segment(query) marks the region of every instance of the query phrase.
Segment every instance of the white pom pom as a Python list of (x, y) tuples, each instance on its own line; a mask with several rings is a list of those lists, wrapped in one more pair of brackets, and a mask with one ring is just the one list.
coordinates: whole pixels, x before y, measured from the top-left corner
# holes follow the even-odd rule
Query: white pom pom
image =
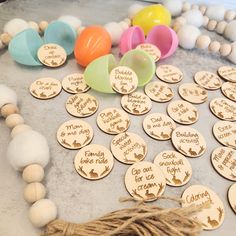
[(182, 10), (183, 4), (182, 0), (164, 0), (163, 4), (170, 12), (172, 16), (178, 16), (180, 15)]
[(69, 15), (66, 15), (59, 17), (58, 20), (68, 24), (69, 25), (76, 30), (77, 29), (82, 25), (82, 24), (81, 20), (74, 16)]
[(179, 44), (182, 48), (187, 49), (193, 49), (195, 46), (196, 41), (198, 37), (201, 33), (199, 29), (197, 27), (190, 25), (183, 25), (178, 32)]
[(234, 20), (227, 24), (224, 32), (224, 36), (228, 39), (232, 41), (236, 41), (236, 20)]
[(44, 167), (48, 164), (49, 160), (49, 149), (47, 141), (45, 137), (36, 131), (30, 130), (21, 133), (15, 136), (11, 141), (8, 146), (7, 155), (9, 161), (13, 168), (17, 170), (21, 170), (25, 167), (31, 164), (39, 164), (43, 166)]
[(17, 96), (14, 90), (13, 90), (6, 86), (2, 84), (0, 84), (0, 109), (6, 104), (12, 103), (11, 104), (17, 105)]
[(235, 42), (231, 44), (232, 48), (231, 52), (227, 58), (228, 58), (228, 61), (229, 59), (232, 63), (236, 64), (236, 42)]
[(37, 32), (41, 31), (39, 30), (39, 26), (36, 22), (32, 21), (29, 21), (28, 23), (29, 27), (33, 29)]
[(193, 25), (197, 27), (201, 27), (203, 24), (203, 17), (202, 13), (198, 10), (197, 10), (194, 9), (184, 13), (183, 16), (186, 20), (186, 23), (190, 25)]
[(123, 29), (119, 23), (113, 22), (111, 22), (104, 25), (104, 27), (108, 32), (110, 35), (112, 40), (112, 44), (113, 46), (118, 44), (120, 40), (120, 38), (123, 32)]
[(209, 7), (208, 5), (205, 15), (209, 17), (210, 20), (222, 21), (224, 19), (225, 11), (226, 11), (224, 7), (220, 5), (210, 5)]
[(32, 224), (36, 227), (42, 227), (46, 225), (50, 222), (56, 219), (57, 215), (57, 208), (55, 204), (55, 203), (48, 199), (41, 199), (34, 203), (29, 210), (29, 218)]
[(13, 19), (6, 23), (4, 27), (4, 32), (8, 33), (9, 35), (13, 37), (17, 34), (28, 28), (29, 28), (29, 26), (27, 22), (22, 19), (14, 18), (16, 19)]
[(137, 13), (144, 8), (144, 6), (140, 4), (134, 4), (130, 6), (128, 10), (128, 15), (131, 20), (136, 14)]

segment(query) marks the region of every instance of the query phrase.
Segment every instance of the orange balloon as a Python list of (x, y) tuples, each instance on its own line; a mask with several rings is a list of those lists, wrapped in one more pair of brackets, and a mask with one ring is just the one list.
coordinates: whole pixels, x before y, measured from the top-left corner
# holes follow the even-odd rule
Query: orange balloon
[(92, 26), (85, 28), (82, 32), (78, 37), (75, 44), (74, 53), (76, 59), (78, 64), (85, 67), (91, 62), (95, 59), (99, 57), (107, 54), (110, 52), (112, 44), (110, 35), (109, 34), (102, 26)]

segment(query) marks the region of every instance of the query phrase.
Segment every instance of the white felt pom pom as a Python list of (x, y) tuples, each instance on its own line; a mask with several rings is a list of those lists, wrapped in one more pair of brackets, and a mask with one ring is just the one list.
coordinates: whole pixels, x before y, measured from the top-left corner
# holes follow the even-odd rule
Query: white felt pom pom
[(228, 39), (232, 41), (236, 41), (236, 20), (234, 20), (227, 24), (224, 32), (224, 36)]
[(195, 46), (196, 41), (198, 37), (201, 33), (199, 29), (197, 27), (190, 25), (183, 25), (179, 30), (177, 34), (179, 39), (179, 44), (182, 48), (187, 49), (193, 49)]
[(183, 4), (182, 0), (164, 0), (163, 3), (163, 4), (170, 12), (172, 16), (179, 16), (182, 10)]
[(21, 170), (25, 167), (31, 164), (39, 164), (43, 166), (44, 167), (48, 164), (49, 160), (49, 149), (47, 141), (45, 137), (36, 131), (30, 130), (21, 133), (15, 136), (11, 141), (8, 146), (7, 155), (9, 161), (13, 168), (17, 170)]
[(227, 58), (233, 63), (236, 64), (236, 42), (235, 42), (231, 44), (232, 49), (231, 52)]
[(77, 29), (82, 25), (82, 24), (81, 20), (74, 16), (69, 15), (66, 15), (59, 17), (58, 20), (68, 24), (69, 25), (76, 30)]
[(110, 35), (112, 40), (112, 44), (113, 46), (118, 44), (120, 40), (121, 36), (123, 32), (123, 29), (119, 23), (114, 22), (110, 22), (105, 25), (104, 26), (104, 27)]
[(190, 25), (193, 25), (197, 27), (201, 27), (203, 24), (203, 16), (201, 12), (198, 10), (194, 9), (184, 13), (183, 16), (186, 20), (186, 23)]
[(224, 7), (220, 5), (211, 5), (209, 6), (208, 6), (205, 14), (207, 15), (205, 16), (208, 16), (210, 20), (222, 21), (224, 19), (225, 11), (226, 11)]
[(3, 31), (7, 33), (11, 36), (13, 37), (20, 32), (21, 32), (26, 29), (30, 27), (29, 26), (27, 22), (22, 19), (16, 18), (15, 18), (11, 20), (5, 24), (4, 29)]
[(144, 6), (140, 4), (135, 4), (131, 5), (128, 9), (128, 15), (131, 20), (135, 15), (137, 13), (144, 8)]
[(17, 105), (17, 96), (15, 92), (15, 91), (8, 87), (2, 84), (0, 84), (0, 109), (6, 104), (12, 103), (11, 104)]
[(29, 218), (32, 224), (36, 227), (42, 227), (46, 225), (50, 222), (56, 219), (57, 215), (57, 208), (55, 204), (55, 203), (48, 199), (41, 199), (34, 203), (29, 210)]

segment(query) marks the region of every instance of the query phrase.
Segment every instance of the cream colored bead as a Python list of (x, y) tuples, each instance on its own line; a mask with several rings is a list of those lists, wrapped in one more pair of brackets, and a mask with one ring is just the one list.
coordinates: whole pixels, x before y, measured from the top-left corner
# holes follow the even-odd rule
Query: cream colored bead
[(210, 31), (214, 31), (217, 25), (217, 21), (215, 20), (210, 20), (207, 25), (207, 29)]
[(183, 25), (179, 22), (175, 22), (173, 26), (172, 27), (173, 30), (177, 33), (179, 30)]
[(231, 44), (232, 49), (230, 53), (227, 58), (228, 60), (235, 64), (236, 64), (236, 42), (235, 42)]
[(215, 53), (219, 52), (219, 50), (221, 46), (221, 44), (217, 41), (212, 41), (209, 46), (208, 49), (210, 52)]
[(182, 11), (185, 12), (190, 10), (191, 8), (191, 4), (188, 2), (184, 2), (183, 5)]
[(8, 45), (11, 39), (11, 37), (8, 33), (5, 33), (1, 34), (0, 38), (3, 44)]
[(182, 16), (178, 17), (177, 17), (174, 22), (177, 23), (177, 22), (183, 25), (186, 24), (186, 19)]
[(194, 10), (199, 10), (199, 6), (195, 4), (191, 6), (191, 9)]
[(228, 23), (226, 21), (222, 21), (218, 23), (216, 27), (216, 32), (221, 35), (222, 34), (223, 34)]
[(11, 133), (11, 137), (13, 138), (17, 135), (21, 133), (32, 129), (30, 126), (23, 124), (21, 124), (16, 126), (12, 129)]
[(14, 104), (8, 104), (4, 105), (1, 109), (1, 115), (5, 118), (10, 115), (12, 114), (19, 113), (19, 111), (18, 107)]
[(48, 22), (46, 21), (41, 21), (39, 24), (39, 28), (41, 32), (44, 32), (47, 27), (48, 27)]
[(196, 48), (203, 49), (209, 48), (208, 47), (211, 41), (210, 37), (207, 35), (200, 35), (197, 39), (196, 44)]
[(130, 26), (131, 26), (131, 20), (129, 18), (125, 18), (124, 21), (125, 22)]
[(46, 189), (44, 185), (38, 182), (34, 182), (34, 183), (27, 184), (25, 188), (24, 187), (23, 195), (25, 200), (29, 203), (33, 203), (41, 199), (43, 199), (46, 195)]
[(36, 22), (32, 21), (29, 21), (28, 23), (29, 27), (33, 29), (38, 32), (40, 32), (39, 26)]
[(225, 21), (229, 22), (233, 20), (234, 19), (236, 15), (235, 11), (231, 10), (227, 10), (225, 13), (224, 17)]
[(77, 31), (77, 35), (78, 35), (82, 34), (80, 33), (86, 28), (82, 26), (78, 28)]
[(206, 11), (207, 7), (205, 5), (201, 5), (199, 8), (200, 12), (204, 15)]
[(220, 52), (221, 56), (225, 57), (229, 55), (230, 54), (232, 49), (231, 44), (222, 44), (220, 48)]
[(37, 182), (41, 182), (43, 180), (44, 176), (44, 170), (42, 166), (38, 164), (34, 164), (27, 166), (23, 171), (22, 176), (23, 180), (28, 183)]
[(5, 122), (7, 126), (7, 127), (12, 128), (14, 128), (16, 126), (24, 123), (24, 121), (23, 117), (19, 114), (12, 114), (10, 115), (6, 118)]
[(207, 26), (209, 22), (209, 18), (207, 16), (203, 16), (203, 26), (206, 27)]

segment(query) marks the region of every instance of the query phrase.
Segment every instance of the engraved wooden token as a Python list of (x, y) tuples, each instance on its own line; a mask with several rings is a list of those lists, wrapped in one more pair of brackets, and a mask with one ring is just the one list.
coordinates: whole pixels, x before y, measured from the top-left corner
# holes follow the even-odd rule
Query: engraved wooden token
[(228, 98), (231, 100), (236, 102), (236, 83), (227, 82), (223, 83), (223, 84), (221, 88), (222, 93)]
[(114, 108), (107, 108), (100, 112), (97, 117), (97, 124), (100, 129), (106, 133), (111, 134), (118, 134), (124, 132), (129, 128), (130, 124), (130, 119), (127, 113), (120, 109)]
[(216, 74), (211, 72), (205, 71), (199, 71), (194, 75), (194, 79), (196, 83), (200, 85), (202, 87), (209, 90), (216, 90), (220, 88), (222, 84), (220, 77)]
[(112, 153), (105, 147), (101, 145), (93, 144), (91, 144), (79, 150), (76, 156), (75, 155), (74, 164), (75, 168), (78, 173), (78, 174), (87, 179), (92, 180), (97, 180), (102, 178), (108, 175), (111, 171), (113, 167), (114, 163), (114, 159)]
[(115, 158), (119, 161), (126, 164), (132, 164), (136, 162), (142, 161), (145, 157), (147, 153), (147, 145), (143, 139), (138, 135), (133, 133), (127, 132), (116, 135), (111, 142), (111, 150)]
[(230, 204), (230, 205), (235, 213), (236, 215), (236, 183), (235, 183), (231, 185), (228, 191), (228, 200)]
[(210, 108), (213, 114), (219, 118), (223, 120), (234, 121), (236, 120), (236, 103), (228, 99), (224, 98), (214, 98), (210, 103)]
[(75, 73), (67, 76), (62, 80), (62, 86), (65, 91), (72, 94), (81, 93), (83, 93), (89, 90), (90, 88), (86, 83), (84, 79), (83, 74), (79, 73)]
[(228, 81), (231, 82), (236, 83), (236, 69), (235, 67), (227, 66), (223, 66), (219, 68), (218, 71), (219, 76), (223, 78), (223, 79)]
[(129, 94), (135, 91), (138, 85), (138, 78), (136, 74), (133, 70), (128, 67), (124, 66), (117, 66), (119, 67), (115, 67), (110, 73), (110, 80), (113, 90), (121, 94)]
[(144, 43), (140, 44), (135, 48), (138, 49), (142, 50), (146, 52), (153, 58), (155, 62), (159, 61), (161, 56), (161, 52), (158, 47), (155, 46), (155, 45), (148, 43)]
[(38, 59), (45, 65), (49, 67), (58, 67), (64, 64), (66, 60), (67, 56), (66, 52), (64, 49), (64, 48), (57, 44), (49, 43), (51, 44), (45, 44), (40, 47), (37, 53)]
[(167, 110), (168, 113), (171, 118), (178, 123), (187, 125), (195, 123), (198, 120), (199, 116), (197, 108), (192, 104), (186, 101), (180, 100), (176, 100), (174, 101), (173, 101), (168, 105)]
[(90, 116), (96, 112), (98, 108), (98, 102), (96, 98), (86, 93), (81, 93), (83, 94), (76, 94), (69, 97), (66, 102), (66, 110), (72, 115), (76, 117), (86, 117)]
[(165, 189), (166, 183), (165, 178), (160, 168), (156, 165), (150, 162), (143, 161), (134, 164), (128, 168), (128, 169), (125, 176), (125, 185), (127, 190), (130, 194), (132, 196), (137, 200), (152, 201), (156, 200), (158, 197), (162, 195)]
[(38, 79), (31, 84), (30, 87), (30, 92), (32, 96), (39, 99), (44, 100), (52, 98), (58, 95), (61, 91), (62, 87), (60, 81), (56, 80), (58, 79), (51, 78), (45, 77), (47, 78), (42, 78)]
[(175, 148), (180, 152), (186, 156), (191, 157), (198, 157), (202, 155), (206, 150), (206, 143), (204, 138), (196, 129), (189, 127), (184, 126), (180, 126), (175, 129), (172, 133), (172, 142)]
[(212, 152), (211, 159), (213, 166), (218, 173), (229, 180), (236, 181), (236, 152), (234, 149), (226, 147), (218, 147)]
[(215, 137), (219, 142), (225, 146), (229, 147), (236, 148), (236, 124), (232, 122), (228, 121), (218, 121), (213, 127), (213, 133)]
[(154, 160), (154, 164), (158, 165), (162, 171), (166, 179), (166, 181), (167, 185), (174, 186), (182, 186), (189, 182), (191, 178), (192, 174), (192, 168), (187, 158), (178, 152), (170, 150), (168, 150), (160, 153), (156, 156)]
[(80, 119), (75, 119), (67, 121), (60, 126), (57, 132), (57, 139), (60, 144), (64, 147), (70, 149), (79, 149), (85, 146), (91, 142), (93, 138), (93, 130), (91, 126), (86, 122)]
[(162, 82), (154, 81), (152, 82), (151, 82), (145, 86), (145, 92), (148, 97), (152, 100), (158, 102), (167, 102), (171, 100), (174, 96), (173, 90), (170, 88), (168, 84)]
[(152, 103), (149, 97), (146, 95), (140, 92), (135, 92), (127, 95), (123, 95), (121, 99), (121, 104), (124, 110), (134, 115), (141, 115), (145, 114), (151, 110), (152, 104)]
[(207, 99), (207, 91), (203, 88), (197, 84), (195, 83), (185, 83), (181, 85), (180, 85), (178, 89), (178, 91), (180, 95), (183, 99), (187, 101), (195, 104), (199, 104), (204, 103)]
[(157, 140), (167, 140), (171, 138), (171, 135), (176, 126), (173, 120), (168, 116), (164, 114), (158, 113), (153, 113), (148, 115), (147, 115), (143, 121), (143, 127), (145, 132), (151, 137)]
[(168, 83), (176, 83), (180, 82), (183, 78), (183, 73), (176, 67), (172, 65), (161, 65), (157, 67), (156, 72), (157, 77), (161, 80)]

